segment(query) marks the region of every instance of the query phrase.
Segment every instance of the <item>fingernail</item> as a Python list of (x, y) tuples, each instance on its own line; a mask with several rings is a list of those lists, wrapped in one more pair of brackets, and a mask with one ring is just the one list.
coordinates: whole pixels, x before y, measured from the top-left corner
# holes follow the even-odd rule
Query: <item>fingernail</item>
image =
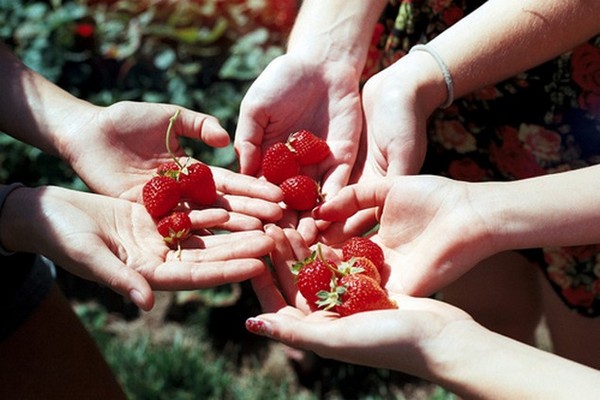
[(322, 205), (323, 204), (320, 204), (314, 208), (311, 213), (312, 217), (316, 219), (320, 219), (320, 212)]
[(245, 325), (246, 329), (250, 332), (256, 334), (264, 336), (270, 336), (271, 332), (269, 326), (269, 325), (266, 321), (251, 317), (246, 320)]
[(145, 300), (142, 294), (138, 290), (134, 289), (131, 289), (128, 294), (131, 301), (138, 307), (144, 310), (146, 309), (145, 304)]

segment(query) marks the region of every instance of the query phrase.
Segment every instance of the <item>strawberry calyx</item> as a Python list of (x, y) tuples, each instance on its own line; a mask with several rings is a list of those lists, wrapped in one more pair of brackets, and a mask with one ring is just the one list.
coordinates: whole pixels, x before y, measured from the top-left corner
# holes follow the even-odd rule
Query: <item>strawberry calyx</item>
[(350, 260), (344, 261), (338, 266), (338, 269), (342, 275), (345, 275), (361, 273), (365, 271), (364, 267), (356, 266), (357, 262), (357, 258), (353, 256)]

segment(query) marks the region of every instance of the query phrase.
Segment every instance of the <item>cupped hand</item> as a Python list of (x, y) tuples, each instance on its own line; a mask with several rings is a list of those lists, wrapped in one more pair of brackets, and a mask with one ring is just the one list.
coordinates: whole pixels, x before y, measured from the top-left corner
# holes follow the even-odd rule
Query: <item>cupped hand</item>
[(398, 309), (363, 312), (343, 317), (329, 311), (318, 311), (311, 314), (291, 306), (283, 307), (272, 313), (263, 314), (245, 321), (248, 331), (277, 340), (292, 347), (312, 351), (322, 357), (360, 365), (396, 370), (427, 379), (433, 376), (429, 359), (429, 354), (452, 344), (452, 335), (442, 333), (451, 331), (457, 335), (479, 326), (466, 313), (446, 303), (426, 298), (416, 298), (400, 295), (393, 295), (394, 300), (399, 304)]
[[(140, 198), (142, 187), (152, 176), (161, 163), (173, 160), (169, 150), (182, 161), (188, 159), (177, 138), (182, 136), (199, 140), (211, 146), (222, 147), (229, 143), (229, 135), (214, 117), (172, 105), (129, 102), (120, 102), (108, 107), (87, 106), (88, 112), (80, 112), (69, 125), (69, 130), (62, 142), (64, 148), (61, 152), (84, 181), (94, 192), (135, 201)], [(282, 198), (281, 191), (274, 185), (220, 168), (211, 167), (219, 193), (218, 205), (237, 214), (260, 220), (271, 221), (280, 219), (282, 211), (277, 204)], [(171, 121), (172, 125), (167, 148), (166, 134)]]
[[(409, 175), (418, 173), (423, 163), (427, 147), (426, 126), (427, 120), (434, 109), (431, 105), (435, 100), (424, 95), (415, 84), (417, 80), (412, 77), (421, 72), (418, 66), (401, 60), (370, 78), (364, 86), (362, 93), (362, 105), (364, 113), (364, 129), (360, 149), (351, 182), (366, 182), (388, 176)], [(342, 222), (332, 223), (321, 233), (317, 240), (332, 244), (343, 242), (350, 237), (363, 234), (376, 224), (375, 209), (365, 209)]]
[[(331, 148), (332, 156), (317, 166), (307, 169), (306, 173), (321, 182), (322, 192), (327, 196), (333, 195), (347, 184), (357, 155), (362, 121), (362, 115), (357, 75), (353, 69), (342, 63), (316, 64), (288, 54), (275, 59), (263, 72), (252, 85), (243, 99), (234, 143), (239, 159), (242, 174), (261, 176), (261, 160), (266, 149), (277, 142), (285, 142), (290, 134), (301, 129), (306, 129), (325, 139)], [(286, 216), (286, 221), (291, 221), (288, 226), (297, 226), (307, 239), (312, 240), (316, 234), (316, 225), (308, 212), (301, 215), (304, 220), (299, 222), (297, 213)]]
[(185, 241), (181, 252), (168, 248), (158, 232), (154, 221), (140, 204), (105, 196), (51, 187), (35, 189), (18, 189), (11, 197), (24, 190), (30, 191), (23, 200), (28, 214), (22, 218), (34, 229), (22, 229), (22, 236), (17, 232), (5, 243), (17, 249), (45, 255), (61, 267), (81, 277), (104, 284), (119, 293), (130, 298), (142, 309), (147, 310), (153, 306), (153, 296), (151, 290), (176, 290), (209, 287), (246, 280), (260, 274), (265, 266), (258, 258), (269, 253), (273, 247), (273, 241), (261, 231), (253, 231), (213, 235), (205, 230), (225, 224), (230, 217), (226, 211), (217, 209), (195, 210), (190, 213), (193, 231), (200, 233)]
[(370, 238), (383, 248), (391, 273), (385, 287), (394, 292), (422, 296), (430, 295), (453, 281), (473, 267), (480, 261), (498, 251), (481, 208), (477, 206), (470, 190), (472, 184), (434, 176), (417, 175), (390, 177), (349, 186), (319, 208), (317, 217), (332, 221), (343, 221), (358, 211), (375, 207), (379, 208), (379, 230)]
[(107, 107), (86, 106), (86, 112), (79, 112), (71, 118), (62, 139), (60, 153), (94, 192), (131, 200), (137, 200), (144, 184), (155, 172), (158, 165), (172, 159), (167, 148), (166, 133), (172, 117), (179, 111), (177, 118), (173, 118), (168, 146), (176, 156), (185, 157), (184, 151), (177, 138), (183, 136), (199, 140), (215, 147), (225, 147), (229, 142), (229, 135), (214, 117), (182, 108), (174, 105), (123, 101)]
[[(311, 251), (296, 231), (271, 225), (266, 228), (266, 232), (276, 243), (270, 255), (273, 267), (272, 271), (266, 269), (252, 280), (253, 287), (264, 313), (247, 320), (246, 327), (251, 332), (271, 338), (293, 347), (314, 352), (322, 357), (373, 367), (393, 369), (430, 379), (433, 375), (427, 362), (431, 353), (437, 354), (436, 349), (452, 344), (446, 341), (455, 334), (441, 334), (452, 330), (478, 326), (466, 313), (445, 303), (426, 298), (413, 298), (388, 289), (389, 296), (398, 303), (398, 309), (363, 312), (341, 317), (337, 313), (321, 310), (313, 312), (297, 289), (293, 274), (290, 268), (296, 260), (303, 260)], [(335, 259), (336, 249), (323, 246), (326, 257)]]

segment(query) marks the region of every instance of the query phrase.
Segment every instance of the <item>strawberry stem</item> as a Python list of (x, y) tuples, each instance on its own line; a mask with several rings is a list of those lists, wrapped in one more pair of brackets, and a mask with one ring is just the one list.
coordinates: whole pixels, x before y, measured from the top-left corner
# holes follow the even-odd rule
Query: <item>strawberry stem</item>
[(170, 147), (170, 140), (171, 132), (172, 128), (180, 113), (180, 109), (177, 109), (174, 115), (170, 118), (169, 119), (169, 124), (167, 128), (165, 143), (167, 151), (178, 166), (181, 170), (183, 167), (176, 156), (175, 155), (172, 151)]

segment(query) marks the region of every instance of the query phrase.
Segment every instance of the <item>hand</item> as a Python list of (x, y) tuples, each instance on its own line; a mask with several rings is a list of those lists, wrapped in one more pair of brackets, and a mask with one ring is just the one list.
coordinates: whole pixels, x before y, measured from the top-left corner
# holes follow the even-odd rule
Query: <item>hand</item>
[[(358, 80), (355, 71), (341, 63), (335, 63), (314, 65), (301, 58), (290, 55), (284, 55), (273, 61), (256, 80), (242, 101), (238, 126), (235, 137), (235, 147), (238, 154), (242, 173), (252, 175), (260, 175), (262, 155), (268, 147), (277, 142), (286, 141), (290, 134), (300, 129), (307, 129), (327, 140), (333, 155), (325, 162), (306, 172), (321, 182), (323, 192), (328, 196), (334, 195), (348, 182), (357, 154), (362, 121)], [(287, 215), (288, 226), (298, 227), (308, 241), (313, 241), (316, 234), (316, 226), (309, 214), (302, 214), (303, 221), (297, 225), (297, 214)]]
[[(142, 205), (127, 201), (104, 196), (51, 187), (44, 187), (36, 189), (17, 189), (8, 197), (3, 209), (2, 242), (8, 249), (42, 254), (75, 275), (104, 284), (130, 299), (143, 310), (151, 310), (153, 303), (152, 290), (175, 290), (208, 287), (246, 280), (261, 273), (265, 265), (256, 258), (270, 253), (274, 242), (261, 231), (254, 231), (216, 235), (196, 235), (186, 241), (180, 255), (177, 251), (169, 249), (158, 232), (155, 223)], [(229, 219), (227, 211), (216, 209), (190, 211), (194, 232), (202, 232), (211, 227), (218, 228)]]
[[(275, 279), (267, 269), (251, 281), (264, 313), (247, 321), (246, 326), (251, 332), (269, 337), (293, 347), (316, 352), (319, 356), (367, 366), (393, 369), (430, 379), (426, 357), (427, 345), (435, 348), (434, 344), (442, 332), (451, 331), (450, 326), (461, 326), (463, 322), (476, 325), (467, 314), (447, 304), (429, 299), (414, 298), (394, 293), (389, 293), (398, 303), (399, 309), (358, 313), (341, 318), (336, 313), (325, 311), (311, 312), (303, 297), (297, 291), (290, 267), (296, 260), (302, 260), (311, 253), (297, 232), (289, 229), (283, 230), (275, 226), (268, 226), (266, 232), (276, 242), (271, 256)], [(327, 258), (335, 257), (327, 246), (323, 246)], [(440, 340), (442, 348), (451, 345)], [(445, 335), (446, 339), (453, 335)]]
[[(363, 137), (358, 158), (351, 182), (365, 182), (387, 176), (409, 175), (418, 173), (423, 163), (427, 147), (426, 126), (427, 120), (435, 108), (437, 97), (431, 96), (419, 86), (420, 75), (431, 60), (425, 59), (425, 63), (416, 64), (413, 60), (423, 56), (419, 54), (411, 54), (370, 78), (365, 84), (362, 95), (362, 103), (365, 119)], [(330, 244), (341, 243), (350, 237), (363, 234), (376, 224), (374, 209), (364, 209), (347, 220), (330, 224), (325, 231), (321, 232), (318, 240)], [(434, 75), (440, 73), (434, 69)]]
[(366, 149), (366, 160), (362, 176), (366, 180), (378, 177), (413, 174), (418, 173), (422, 165), (427, 147), (426, 130), (427, 119), (434, 110), (429, 101), (420, 98), (415, 82), (410, 79), (414, 74), (415, 67), (404, 60), (400, 60), (386, 69), (380, 72), (368, 80), (364, 86), (362, 102), (365, 115), (365, 132), (368, 142)]
[(421, 175), (390, 177), (349, 186), (318, 208), (317, 217), (332, 221), (343, 221), (359, 210), (380, 207), (380, 224), (378, 232), (370, 238), (383, 248), (391, 272), (385, 288), (394, 292), (420, 296), (427, 296), (452, 282), (480, 261), (498, 251), (497, 244), (492, 240), (494, 236), (488, 230), (489, 226), (481, 216), (483, 212), (475, 207), (470, 184), (439, 177)]
[[(135, 201), (139, 199), (143, 185), (155, 172), (158, 165), (171, 159), (166, 143), (166, 132), (171, 118), (180, 109), (180, 113), (174, 121), (169, 144), (170, 149), (177, 156), (186, 157), (177, 137), (183, 136), (200, 140), (212, 146), (223, 147), (229, 143), (229, 136), (214, 117), (180, 108), (173, 105), (127, 102), (120, 102), (105, 108), (96, 107), (86, 104), (82, 110), (74, 114), (61, 140), (62, 146), (61, 153), (94, 192)], [(236, 212), (236, 220), (246, 215), (251, 217), (252, 228), (256, 228), (256, 220), (274, 221), (281, 218), (281, 209), (276, 203), (282, 199), (281, 191), (273, 185), (219, 168), (211, 167), (220, 194), (217, 205)]]
[(359, 365), (396, 370), (426, 379), (433, 380), (437, 366), (427, 361), (444, 357), (440, 353), (446, 354), (446, 349), (453, 348), (456, 337), (462, 337), (471, 330), (480, 328), (467, 314), (454, 307), (442, 302), (424, 298), (416, 298), (394, 294), (393, 298), (399, 303), (399, 309), (363, 312), (341, 318), (335, 313), (324, 311), (308, 313), (290, 306), (282, 308), (273, 313), (263, 314), (247, 320), (246, 326), (249, 331), (277, 340), (292, 347), (313, 351), (319, 356)]

